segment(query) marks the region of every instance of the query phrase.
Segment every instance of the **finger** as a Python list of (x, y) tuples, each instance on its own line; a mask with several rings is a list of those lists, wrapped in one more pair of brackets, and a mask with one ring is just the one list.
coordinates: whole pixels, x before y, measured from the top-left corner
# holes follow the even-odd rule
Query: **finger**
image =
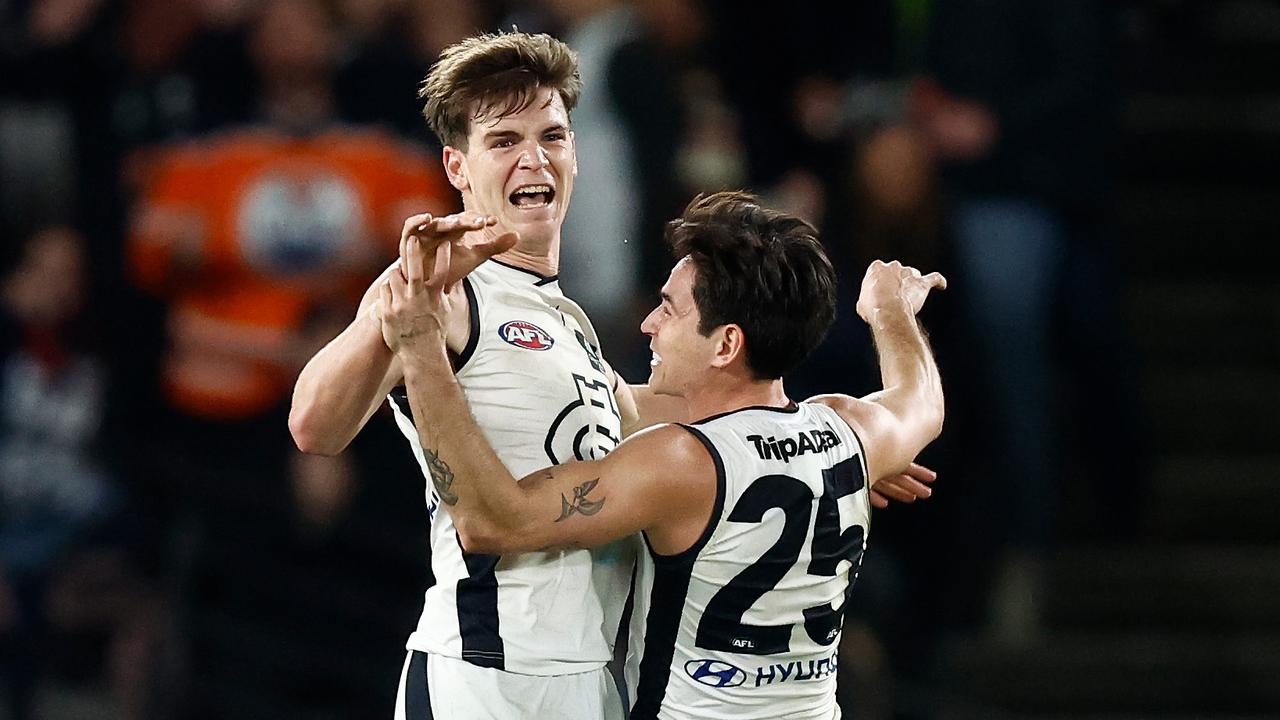
[(520, 238), (517, 232), (507, 232), (491, 237), (487, 236), (470, 246), (487, 258), (505, 252), (515, 246)]
[[(404, 276), (400, 273), (390, 273), (387, 279), (386, 287), (388, 288), (393, 302), (406, 296), (406, 290), (407, 282)], [(388, 305), (388, 309), (392, 308), (392, 305)]]
[(888, 507), (890, 503), (889, 500), (875, 490), (870, 490), (870, 502), (874, 508), (883, 509)]
[(917, 498), (917, 496), (895, 483), (896, 478), (878, 483), (875, 487), (876, 490), (887, 497), (902, 503), (913, 503)]
[(455, 215), (448, 216), (436, 219), (428, 230), (429, 235), (434, 238), (447, 233), (456, 225), (457, 219)]
[(447, 284), (451, 258), (452, 243), (441, 243), (436, 249), (435, 253), (433, 271), (425, 286), (434, 290), (443, 290)]
[(431, 213), (424, 213), (411, 216), (405, 220), (400, 239), (399, 253), (402, 258), (405, 253), (405, 242), (409, 236), (421, 231), (423, 225), (430, 222), (432, 218)]
[(910, 494), (916, 498), (926, 498), (931, 497), (932, 492), (932, 488), (903, 474), (895, 479), (894, 486)]
[(459, 218), (459, 227), (468, 230), (479, 230), (496, 223), (496, 218), (491, 216), (474, 213), (468, 213)]
[(913, 462), (909, 464), (904, 474), (916, 480), (926, 482), (934, 482), (938, 477), (937, 472), (917, 463)]
[(415, 293), (425, 280), (424, 276), (423, 249), (418, 237), (414, 236), (409, 238), (407, 242), (407, 254), (405, 260), (407, 288), (410, 293)]
[(945, 290), (947, 286), (947, 280), (940, 272), (932, 272), (922, 278), (930, 287), (940, 290)]
[(442, 218), (435, 225), (432, 232), (436, 235), (444, 235), (482, 229), (485, 225), (485, 216), (478, 215), (473, 213), (463, 213)]
[(421, 229), (424, 224), (431, 222), (434, 216), (430, 213), (421, 213), (410, 216), (405, 222), (402, 234), (407, 235), (412, 234)]
[(385, 320), (386, 314), (391, 309), (393, 299), (389, 281), (380, 284), (379, 290), (378, 311), (375, 316), (381, 321)]

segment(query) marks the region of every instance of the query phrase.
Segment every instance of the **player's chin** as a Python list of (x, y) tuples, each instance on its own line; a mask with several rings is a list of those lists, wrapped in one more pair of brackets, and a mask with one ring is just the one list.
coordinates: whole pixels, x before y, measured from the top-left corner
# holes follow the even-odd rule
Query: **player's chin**
[(527, 237), (531, 238), (544, 236), (551, 237), (560, 226), (560, 220), (552, 214), (516, 212), (511, 218), (511, 226), (520, 232), (522, 238)]

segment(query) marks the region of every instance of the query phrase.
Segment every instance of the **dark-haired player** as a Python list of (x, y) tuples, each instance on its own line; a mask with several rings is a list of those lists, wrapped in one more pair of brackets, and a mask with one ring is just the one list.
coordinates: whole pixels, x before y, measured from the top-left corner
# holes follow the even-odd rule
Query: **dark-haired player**
[(628, 438), (609, 454), (528, 473), (519, 483), (482, 422), (486, 410), (455, 376), (449, 357), (449, 324), (454, 314), (449, 244), (428, 249), (415, 238), (405, 244), (403, 277), (394, 273), (381, 288), (382, 337), (400, 361), (421, 446), (432, 448), (438, 487), (466, 553), (550, 552), (598, 547), (639, 533), (643, 536), (627, 675), (633, 718), (836, 718), (836, 654), (847, 597), (860, 562), (870, 518), (870, 482), (902, 472), (942, 428), (943, 396), (937, 369), (916, 317), (929, 292), (946, 281), (897, 264), (872, 263), (864, 280), (856, 310), (871, 326), (879, 353), (884, 389), (863, 399), (827, 394), (796, 404), (786, 394), (781, 378), (819, 344), (834, 318), (836, 277), (812, 227), (795, 217), (763, 208), (752, 195), (721, 193), (694, 201), (667, 232), (678, 261), (662, 291), (662, 301), (640, 327), (652, 339), (651, 391), (684, 399), (694, 423), (660, 425)]
[[(472, 37), (446, 49), (423, 83), (424, 115), (444, 146), (443, 165), (449, 180), (461, 195), (465, 213), (441, 218), (420, 215), (406, 220), (402, 242), (449, 243), (457, 285), (445, 330), (452, 370), (471, 403), (471, 412), (509, 474), (521, 476), (552, 463), (602, 458), (626, 433), (661, 420), (684, 418), (683, 401), (622, 384), (603, 361), (592, 325), (578, 306), (560, 291), (557, 276), (562, 225), (570, 203), (577, 165), (570, 115), (581, 89), (575, 53), (551, 36), (516, 33)], [(404, 391), (404, 363), (384, 343), (377, 314), (378, 288), (403, 274), (394, 266), (367, 291), (355, 320), (305, 366), (295, 389), (289, 427), (302, 450), (328, 454), (342, 451), (389, 393), (397, 421), (431, 483), (427, 490), (432, 568), (437, 583), (427, 590), (420, 622), (410, 637), (396, 717), (555, 718), (590, 720), (616, 716), (623, 710), (607, 671), (633, 568), (633, 543), (597, 550), (558, 550), (517, 554), (480, 553), (462, 547), (450, 514), (437, 511), (453, 501), (449, 480), (431, 445), (421, 445)], [(876, 487), (905, 501), (928, 491), (911, 477), (897, 475)], [(917, 478), (932, 474), (915, 468)]]

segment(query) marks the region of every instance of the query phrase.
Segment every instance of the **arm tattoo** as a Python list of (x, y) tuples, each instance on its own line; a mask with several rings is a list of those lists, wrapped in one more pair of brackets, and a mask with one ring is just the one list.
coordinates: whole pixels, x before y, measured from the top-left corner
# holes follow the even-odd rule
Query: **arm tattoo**
[(598, 483), (598, 478), (586, 482), (574, 489), (572, 501), (562, 493), (562, 514), (555, 522), (562, 521), (576, 512), (586, 516), (595, 515), (603, 506), (605, 499), (593, 500), (588, 499), (587, 495)]
[(455, 478), (454, 473), (448, 464), (441, 460), (438, 453), (423, 447), (424, 456), (431, 478), (434, 487), (442, 502), (450, 506), (456, 505), (459, 499), (458, 495), (451, 490)]

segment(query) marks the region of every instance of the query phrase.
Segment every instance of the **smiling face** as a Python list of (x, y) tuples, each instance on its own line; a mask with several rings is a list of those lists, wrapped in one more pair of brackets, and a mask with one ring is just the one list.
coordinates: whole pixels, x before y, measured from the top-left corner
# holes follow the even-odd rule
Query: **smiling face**
[(558, 247), (560, 228), (567, 212), (577, 168), (573, 135), (569, 128), (569, 117), (559, 93), (551, 88), (538, 88), (529, 104), (519, 111), (502, 117), (482, 118), (471, 122), (466, 151), (451, 147), (445, 147), (445, 165), (451, 183), (462, 192), (466, 210), (497, 217), (499, 231), (516, 231), (520, 236), (520, 245), (533, 248)]
[(696, 269), (691, 259), (686, 256), (676, 264), (661, 291), (662, 301), (642, 322), (641, 331), (651, 338), (651, 373), (648, 384), (656, 394), (687, 396), (688, 389), (700, 382), (701, 378), (714, 366), (722, 328), (713, 329), (707, 337), (699, 332), (700, 315), (693, 296)]

